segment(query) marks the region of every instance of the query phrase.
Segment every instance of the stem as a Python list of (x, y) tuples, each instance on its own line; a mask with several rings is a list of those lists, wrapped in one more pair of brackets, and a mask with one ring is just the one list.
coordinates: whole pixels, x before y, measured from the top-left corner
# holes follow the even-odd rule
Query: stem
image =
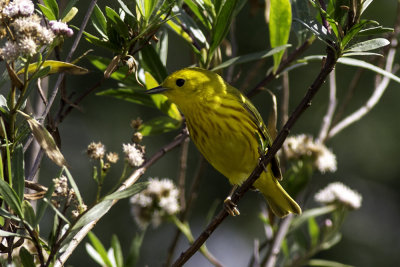
[[(311, 106), (311, 101), (325, 81), (329, 73), (331, 72), (337, 61), (336, 52), (329, 47), (327, 49), (327, 58), (319, 74), (309, 88), (306, 94), (288, 120), (283, 128), (279, 133), (272, 145), (268, 150), (267, 154), (265, 155), (246, 181), (239, 188), (232, 197), (232, 202), (237, 204), (237, 203), (251, 187), (255, 180), (260, 176), (264, 169), (263, 166), (266, 166), (271, 160), (280, 148), (295, 123), (306, 109)], [(181, 266), (187, 262), (229, 214), (223, 208), (219, 213), (211, 222), (207, 227), (190, 247), (180, 255), (173, 265), (174, 266)]]
[(179, 169), (178, 180), (179, 198), (180, 202), (180, 206), (182, 210), (185, 210), (186, 201), (185, 200), (185, 182), (187, 166), (188, 155), (189, 143), (190, 140), (188, 136), (183, 142), (181, 148), (181, 154), (180, 161), (179, 165), (180, 165)]
[(318, 142), (324, 143), (328, 135), (329, 128), (330, 128), (335, 110), (337, 104), (336, 93), (336, 79), (335, 70), (334, 70), (330, 73), (329, 78), (329, 90), (330, 88), (329, 95), (329, 103), (327, 112), (323, 119), (323, 121), (319, 136), (317, 140), (318, 140)]

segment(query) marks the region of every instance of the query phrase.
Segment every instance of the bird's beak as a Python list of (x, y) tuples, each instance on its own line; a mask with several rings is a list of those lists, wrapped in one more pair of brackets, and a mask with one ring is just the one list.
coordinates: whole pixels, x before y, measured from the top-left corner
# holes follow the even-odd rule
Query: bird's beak
[(145, 93), (148, 94), (157, 94), (165, 92), (165, 91), (169, 89), (167, 88), (165, 88), (161, 86), (160, 86), (153, 88), (146, 91)]

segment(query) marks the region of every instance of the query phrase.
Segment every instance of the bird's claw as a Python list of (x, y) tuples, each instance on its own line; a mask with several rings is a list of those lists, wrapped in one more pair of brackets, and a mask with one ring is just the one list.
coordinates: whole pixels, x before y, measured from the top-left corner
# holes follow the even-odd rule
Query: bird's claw
[(224, 209), (232, 216), (236, 216), (240, 215), (240, 213), (238, 209), (236, 204), (232, 201), (230, 196), (228, 196), (224, 201)]

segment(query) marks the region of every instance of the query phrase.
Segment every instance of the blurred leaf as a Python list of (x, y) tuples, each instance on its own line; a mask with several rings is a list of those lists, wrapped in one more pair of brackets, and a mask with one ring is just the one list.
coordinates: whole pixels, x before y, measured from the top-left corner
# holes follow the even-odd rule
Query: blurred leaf
[(177, 34), (190, 44), (192, 44), (192, 40), (188, 33), (185, 32), (180, 25), (176, 23), (172, 20), (168, 20), (167, 23), (168, 26)]
[(35, 213), (32, 206), (31, 205), (29, 201), (25, 200), (22, 203), (22, 210), (24, 215), (24, 219), (33, 229), (35, 228), (35, 224), (36, 218)]
[(0, 217), (2, 217), (14, 220), (18, 222), (21, 222), (22, 220), (20, 218), (13, 214), (0, 207)]
[[(287, 44), (289, 38), (291, 26), (292, 17), (290, 0), (270, 0), (269, 27), (269, 34), (270, 44), (272, 48), (273, 48)], [(282, 51), (273, 55), (274, 61), (274, 66), (273, 70), (275, 73), (279, 66), (284, 53), (284, 51)]]
[(209, 18), (208, 18), (206, 14), (204, 5), (200, 1), (184, 0), (184, 1), (193, 13), (199, 20), (203, 25), (205, 27), (209, 30), (212, 28), (211, 22)]
[(143, 92), (136, 91), (131, 89), (124, 88), (121, 88), (117, 89), (111, 89), (107, 90), (97, 93), (97, 95), (102, 96), (110, 96), (119, 99), (138, 104), (140, 104), (151, 107), (155, 108), (156, 106), (153, 101), (151, 96), (149, 95), (144, 94), (144, 90)]
[(30, 127), (35, 138), (46, 154), (54, 163), (61, 167), (67, 165), (65, 158), (59, 150), (53, 138), (46, 128), (38, 122), (33, 118), (26, 114), (18, 110), (18, 111), (27, 121)]
[(63, 169), (66, 175), (68, 180), (69, 180), (70, 184), (74, 191), (76, 197), (78, 201), (79, 205), (83, 205), (84, 204), (78, 187), (67, 167), (64, 166)]
[(213, 68), (212, 71), (214, 71), (225, 68), (231, 66), (253, 61), (262, 59), (271, 56), (284, 50), (288, 47), (292, 46), (288, 44), (285, 45), (279, 46), (272, 49), (267, 50), (253, 53), (245, 55), (232, 58), (228, 60)]
[(309, 218), (316, 217), (326, 214), (330, 213), (336, 209), (337, 207), (334, 205), (327, 205), (329, 206), (325, 206), (311, 209), (304, 211), (301, 215), (294, 218), (291, 224), (289, 232), (290, 231), (291, 232), (295, 230), (303, 224), (308, 221)]
[(22, 246), (19, 251), (19, 256), (23, 267), (35, 267), (36, 265), (34, 261), (34, 256), (23, 246)]
[(9, 184), (3, 180), (0, 179), (0, 195), (7, 204), (20, 218), (24, 218), (21, 206), (21, 201), (20, 201), (18, 196), (15, 191), (11, 188)]
[(0, 237), (19, 237), (28, 238), (30, 237), (17, 233), (16, 233), (5, 231), (0, 229)]
[(144, 13), (146, 21), (148, 21), (151, 15), (152, 15), (158, 1), (159, 0), (139, 0), (140, 2), (143, 1), (144, 3)]
[(127, 5), (121, 0), (117, 0), (120, 5), (122, 10), (127, 14), (132, 17), (135, 18), (135, 16), (131, 11)]
[(337, 262), (327, 260), (319, 259), (312, 259), (307, 262), (307, 266), (311, 266), (326, 267), (353, 267), (352, 265), (348, 265)]
[(108, 40), (107, 31), (107, 22), (106, 18), (104, 14), (101, 10), (97, 4), (96, 4), (93, 11), (91, 18), (91, 20), (95, 29), (96, 29), (101, 36), (107, 40)]
[(341, 240), (342, 236), (340, 232), (337, 232), (328, 240), (324, 242), (320, 245), (321, 249), (326, 250), (330, 249), (332, 247), (337, 244)]
[(220, 44), (223, 40), (227, 34), (229, 30), (238, 0), (231, 0), (229, 1), (225, 1), (225, 2), (217, 16), (216, 20), (212, 28), (211, 37), (212, 35), (211, 42), (209, 52), (209, 60), (213, 54), (215, 50)]
[(44, 198), (43, 197), (43, 201), (47, 203), (53, 210), (57, 215), (60, 218), (69, 225), (70, 225), (70, 223), (68, 219), (66, 218), (64, 214), (63, 215), (59, 209), (58, 211), (58, 208), (54, 206), (54, 205), (51, 201), (50, 199)]
[(107, 252), (105, 248), (101, 242), (93, 232), (89, 232), (88, 235), (90, 241), (96, 252), (98, 253), (102, 260), (105, 265), (105, 266), (109, 267), (113, 267), (113, 266), (107, 255)]
[[(81, 75), (89, 73), (88, 72), (87, 68), (83, 68), (73, 64), (65, 62), (52, 60), (46, 60), (42, 65), (40, 70), (50, 67), (46, 74), (52, 74), (61, 72), (65, 72), (69, 74), (77, 75)], [(38, 62), (37, 62), (30, 64), (28, 67), (28, 73), (31, 74), (36, 71), (38, 66)], [(25, 72), (25, 68), (19, 70), (17, 74), (19, 75)], [(41, 74), (40, 77), (45, 75)]]
[(18, 144), (14, 149), (14, 150), (11, 167), (12, 165), (13, 184), (13, 188), (18, 196), (20, 201), (22, 202), (24, 198), (25, 181), (25, 177), (24, 160), (23, 148), (22, 144)]
[(108, 200), (121, 199), (125, 198), (130, 197), (140, 192), (145, 189), (148, 185), (148, 182), (140, 182), (142, 183), (137, 183), (121, 191), (117, 191), (108, 195), (104, 198), (104, 200)]
[(111, 248), (112, 246), (115, 261), (116, 267), (123, 267), (124, 265), (123, 253), (122, 250), (120, 242), (117, 236), (118, 235), (113, 234), (111, 240)]
[(139, 258), (140, 254), (140, 250), (144, 236), (145, 232), (144, 229), (142, 232), (136, 233), (131, 243), (128, 256), (125, 262), (125, 266), (136, 266), (136, 264)]
[(7, 101), (3, 95), (1, 93), (0, 96), (0, 112), (5, 113), (3, 114), (7, 114), (9, 111), (8, 104), (7, 106)]
[(107, 266), (102, 259), (100, 255), (92, 245), (88, 243), (85, 244), (86, 251), (92, 259), (102, 267)]
[(59, 10), (58, 5), (56, 0), (43, 0), (44, 5), (50, 9), (55, 17), (56, 21), (58, 19), (59, 15)]
[(106, 15), (108, 19), (114, 23), (116, 29), (120, 35), (126, 39), (127, 39), (130, 37), (129, 32), (129, 30), (127, 26), (116, 12), (111, 8), (107, 6), (105, 8)]
[(39, 4), (37, 4), (37, 5), (43, 14), (49, 21), (52, 20), (57, 20), (56, 16), (54, 15), (52, 10), (49, 8), (43, 5)]
[(181, 124), (181, 121), (178, 121), (169, 117), (163, 116), (159, 117), (157, 117), (149, 121), (142, 123), (138, 131), (144, 136), (159, 134), (175, 130), (179, 128)]
[(164, 80), (168, 75), (167, 71), (165, 67), (162, 63), (159, 56), (156, 51), (152, 45), (145, 45), (140, 52), (141, 58), (141, 62), (143, 65), (144, 70), (148, 72), (155, 78), (158, 83), (162, 83)]
[[(39, 201), (37, 206), (35, 223), (33, 225), (35, 228), (39, 223), (40, 221), (43, 216), (48, 205), (47, 202), (42, 200), (43, 201)], [(54, 184), (55, 183), (51, 182), (49, 187), (47, 191), (44, 196), (44, 199), (51, 199), (51, 197), (54, 191)]]
[(372, 2), (374, 0), (364, 0), (362, 4), (361, 14), (365, 11)]
[(62, 18), (62, 22), (68, 23), (70, 21), (74, 18), (78, 11), (78, 10), (75, 6), (78, 0), (69, 0), (65, 8), (63, 9), (61, 17)]
[(351, 46), (344, 51), (347, 52), (361, 52), (368, 51), (376, 49), (389, 45), (390, 43), (387, 39), (381, 38), (377, 38), (375, 39), (369, 40), (357, 43)]
[(113, 200), (105, 200), (98, 203), (83, 214), (73, 226), (71, 230), (77, 230), (86, 225), (100, 218), (106, 213), (108, 212), (112, 205)]
[(319, 240), (319, 236), (320, 230), (315, 218), (316, 217), (310, 217), (308, 220), (308, 230), (310, 237), (311, 244), (311, 248), (313, 248), (317, 246)]
[(168, 32), (167, 30), (163, 30), (160, 37), (160, 41), (157, 44), (157, 52), (159, 55), (159, 57), (163, 65), (166, 66), (167, 62), (168, 50), (168, 42), (169, 44)]

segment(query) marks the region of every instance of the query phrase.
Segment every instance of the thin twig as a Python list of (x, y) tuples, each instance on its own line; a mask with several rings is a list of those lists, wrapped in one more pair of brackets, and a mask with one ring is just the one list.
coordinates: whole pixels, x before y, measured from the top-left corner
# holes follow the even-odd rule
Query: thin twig
[(281, 106), (281, 122), (280, 127), (283, 127), (287, 120), (288, 120), (289, 114), (289, 76), (288, 72), (284, 72), (286, 73), (283, 73), (282, 89)]
[(183, 142), (181, 146), (181, 155), (179, 163), (178, 184), (179, 194), (180, 206), (183, 211), (185, 208), (186, 203), (185, 196), (185, 184), (186, 176), (187, 164), (188, 156), (189, 142), (190, 140), (188, 136)]
[[(231, 201), (236, 204), (251, 187), (254, 182), (261, 174), (264, 170), (263, 166), (267, 165), (281, 147), (288, 134), (295, 123), (306, 109), (311, 105), (311, 101), (322, 85), (325, 81), (328, 75), (332, 70), (336, 63), (337, 59), (335, 52), (331, 48), (327, 48), (327, 57), (325, 63), (317, 77), (307, 91), (306, 94), (295, 110), (289, 118), (287, 122), (274, 141), (272, 145), (268, 150), (267, 154), (265, 155), (246, 181), (243, 183), (233, 195)], [(202, 245), (229, 214), (223, 209), (218, 214), (190, 247), (180, 255), (173, 265), (174, 267), (181, 266), (187, 262), (199, 249)]]
[[(378, 103), (389, 84), (391, 78), (385, 76), (380, 83), (375, 89), (373, 93), (366, 103), (361, 107), (338, 123), (329, 131), (327, 138), (332, 138), (337, 134), (350, 125), (359, 120), (363, 117)], [(385, 70), (389, 72), (392, 72), (393, 65), (396, 52), (397, 40), (393, 38), (392, 43), (392, 47), (388, 52)]]
[(322, 125), (321, 128), (318, 139), (317, 140), (322, 143), (324, 142), (327, 137), (332, 121), (336, 107), (337, 103), (336, 94), (336, 79), (335, 70), (333, 70), (329, 75), (329, 100), (327, 112), (323, 119)]
[(268, 267), (274, 267), (278, 257), (282, 243), (284, 239), (289, 228), (291, 222), (293, 218), (293, 214), (290, 214), (282, 220), (279, 225), (279, 227), (275, 235), (273, 240), (272, 245), (267, 252), (265, 266), (263, 263), (263, 266)]
[[(187, 137), (186, 132), (182, 133), (176, 138), (171, 142), (163, 147), (143, 164), (143, 166), (135, 170), (117, 190), (117, 191), (121, 191), (127, 188), (135, 183), (145, 172), (145, 171), (159, 159), (165, 155), (165, 154), (181, 144)], [(59, 256), (55, 262), (54, 267), (60, 267), (64, 265), (67, 260), (80, 243), (88, 233), (93, 229), (96, 224), (101, 218), (101, 217), (89, 223), (79, 230), (72, 239), (63, 253)], [(111, 205), (114, 205), (119, 199), (114, 199)]]

